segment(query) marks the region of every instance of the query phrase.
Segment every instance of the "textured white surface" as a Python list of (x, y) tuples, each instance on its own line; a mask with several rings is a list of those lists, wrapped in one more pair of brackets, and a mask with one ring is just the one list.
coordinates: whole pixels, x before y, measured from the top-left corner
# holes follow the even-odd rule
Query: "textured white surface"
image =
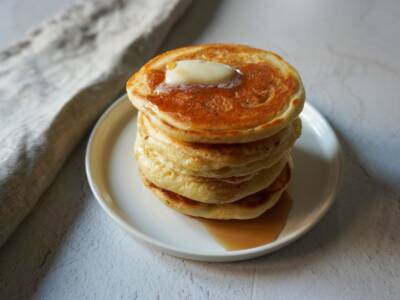
[[(221, 2), (199, 1), (179, 24), (165, 47), (169, 48), (193, 42), (241, 42), (277, 51), (298, 68), (304, 80), (308, 98), (331, 122), (337, 131), (344, 148), (344, 179), (334, 207), (316, 228), (294, 244), (271, 255), (252, 261), (228, 264), (197, 263), (174, 258), (150, 249), (132, 240), (103, 213), (88, 189), (83, 166), (84, 142), (76, 151), (30, 217), (21, 226), (0, 252), (0, 298), (73, 299), (174, 299), (178, 298), (201, 299), (400, 299), (400, 167), (398, 155), (400, 151), (399, 93), (400, 79), (400, 41), (398, 37), (400, 8), (400, 1), (338, 1), (334, 0), (290, 1), (229, 1)], [(0, 7), (0, 17), (12, 12)], [(29, 9), (24, 16), (29, 19)]]

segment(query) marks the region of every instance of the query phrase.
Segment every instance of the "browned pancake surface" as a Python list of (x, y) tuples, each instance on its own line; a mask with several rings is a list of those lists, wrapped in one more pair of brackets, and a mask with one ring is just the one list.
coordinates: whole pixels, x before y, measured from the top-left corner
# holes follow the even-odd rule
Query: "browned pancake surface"
[[(291, 176), (291, 171), (289, 165), (287, 165), (283, 170), (279, 176), (269, 187), (254, 194), (246, 197), (234, 202), (234, 204), (244, 207), (256, 207), (261, 205), (265, 202), (269, 200), (269, 196), (274, 193), (282, 189), (287, 185), (290, 180)], [(183, 196), (177, 194), (173, 192), (158, 187), (152, 183), (142, 174), (141, 174), (145, 184), (151, 188), (151, 189), (155, 189), (165, 195), (168, 200), (176, 203), (180, 203), (181, 205), (190, 206), (204, 205), (204, 203), (200, 203)]]
[[(230, 88), (206, 87), (208, 88), (192, 86), (188, 89), (172, 89), (160, 93), (156, 92), (157, 87), (164, 82), (166, 68), (165, 64), (160, 68), (153, 68), (154, 64), (168, 56), (169, 52), (164, 53), (148, 62), (138, 73), (131, 77), (127, 84), (127, 88), (132, 93), (146, 100), (150, 107), (167, 115), (179, 123), (190, 124), (190, 128), (213, 130), (230, 130), (251, 128), (269, 122), (286, 110), (292, 97), (299, 89), (300, 82), (293, 72), (285, 74), (275, 65), (267, 61), (263, 62), (260, 57), (267, 52), (262, 50), (240, 45), (215, 44), (202, 47), (196, 51), (174, 57), (174, 61), (190, 59), (199, 59), (219, 62), (230, 65), (240, 71), (240, 82), (236, 87)], [(145, 93), (140, 89), (136, 89), (134, 85), (135, 77), (144, 74), (147, 78), (147, 84), (150, 92)], [(304, 99), (292, 99), (293, 105), (302, 105)], [(275, 126), (284, 121), (278, 118), (268, 126)], [(281, 62), (284, 62), (278, 55), (268, 52)], [(249, 63), (251, 57), (257, 57), (254, 63)]]

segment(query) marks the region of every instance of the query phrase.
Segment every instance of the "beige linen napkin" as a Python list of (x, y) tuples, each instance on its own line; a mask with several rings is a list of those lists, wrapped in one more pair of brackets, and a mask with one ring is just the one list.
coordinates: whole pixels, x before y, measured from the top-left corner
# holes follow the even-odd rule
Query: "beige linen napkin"
[(106, 1), (88, 1), (74, 6), (59, 16), (43, 24), (24, 40), (11, 47), (0, 52), (0, 247), (35, 205), (41, 195), (52, 181), (70, 153), (85, 135), (104, 109), (123, 91), (125, 82), (131, 73), (153, 55), (173, 24), (189, 4), (188, 0), (110, 0)]

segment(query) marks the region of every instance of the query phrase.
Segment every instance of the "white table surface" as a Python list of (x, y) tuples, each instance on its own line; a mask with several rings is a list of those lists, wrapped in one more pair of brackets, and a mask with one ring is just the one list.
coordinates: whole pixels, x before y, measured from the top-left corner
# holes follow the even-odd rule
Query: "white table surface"
[[(187, 261), (162, 254), (131, 239), (102, 211), (89, 190), (84, 171), (84, 153), (86, 141), (75, 151), (55, 181), (32, 213), (0, 251), (0, 299), (35, 298), (40, 299), (309, 299), (400, 299), (400, 1), (351, 1), (329, 0), (288, 1), (227, 1), (198, 1), (170, 35), (165, 48), (200, 42), (239, 42), (277, 51), (298, 68), (303, 78), (307, 93), (307, 99), (327, 117), (337, 132), (344, 149), (344, 177), (335, 205), (317, 227), (295, 243), (271, 255), (245, 262), (217, 264)], [(45, 0), (30, 1), (1, 0), (0, 5), (0, 47), (6, 45), (46, 17), (73, 2)]]

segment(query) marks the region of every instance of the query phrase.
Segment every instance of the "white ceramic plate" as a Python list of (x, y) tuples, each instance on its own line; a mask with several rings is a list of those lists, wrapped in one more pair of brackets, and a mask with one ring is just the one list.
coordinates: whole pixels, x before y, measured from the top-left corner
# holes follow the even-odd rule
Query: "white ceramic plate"
[(333, 131), (325, 119), (310, 104), (306, 104), (301, 116), (303, 123), (303, 133), (293, 149), (293, 156), (295, 165), (293, 179), (288, 190), (293, 200), (293, 205), (285, 227), (276, 241), (259, 247), (236, 251), (227, 251), (212, 238), (200, 222), (176, 212), (165, 206), (148, 190), (144, 187), (138, 174), (137, 167), (133, 154), (133, 145), (136, 133), (136, 122), (137, 112), (124, 95), (110, 107), (99, 120), (90, 137), (86, 155), (86, 170), (90, 186), (96, 198), (107, 214), (132, 236), (169, 254), (190, 259), (208, 261), (233, 261), (253, 258), (277, 250), (301, 236), (317, 223), (330, 207), (333, 201), (339, 180), (341, 165), (340, 146)]

